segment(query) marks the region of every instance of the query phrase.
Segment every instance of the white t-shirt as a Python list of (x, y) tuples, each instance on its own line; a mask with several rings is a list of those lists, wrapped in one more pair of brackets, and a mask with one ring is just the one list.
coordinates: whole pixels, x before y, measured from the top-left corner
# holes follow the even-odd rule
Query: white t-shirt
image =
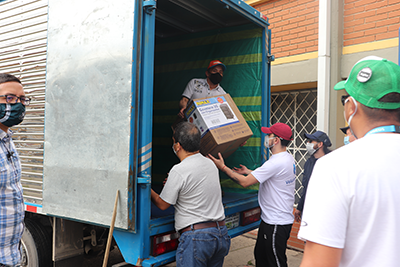
[(217, 87), (211, 90), (208, 83), (207, 84), (207, 79), (198, 79), (196, 78), (189, 81), (182, 95), (186, 97), (190, 100), (194, 99), (210, 97), (225, 94), (227, 94), (219, 84), (218, 85)]
[(364, 137), (334, 151), (318, 160), (313, 171), (309, 184), (303, 212), (302, 222), (298, 237), (303, 240), (307, 240), (327, 246), (343, 249), (340, 266), (360, 266), (364, 267), (373, 266), (399, 266), (398, 254), (400, 250), (400, 167), (400, 134), (372, 134)]
[(295, 162), (292, 155), (287, 152), (282, 152), (277, 154), (273, 154), (268, 161), (266, 161), (263, 165), (252, 172), (252, 175), (258, 180), (260, 184), (258, 196), (258, 200), (262, 211), (261, 218), (265, 223), (273, 225), (281, 225), (292, 224), (294, 220), (293, 212), (295, 181)]
[(224, 209), (222, 202), (221, 189), (218, 170), (213, 162), (199, 153), (186, 158), (170, 170), (167, 181), (160, 195), (161, 199), (175, 207), (175, 229), (178, 231), (192, 224), (209, 221), (220, 221), (225, 219)]

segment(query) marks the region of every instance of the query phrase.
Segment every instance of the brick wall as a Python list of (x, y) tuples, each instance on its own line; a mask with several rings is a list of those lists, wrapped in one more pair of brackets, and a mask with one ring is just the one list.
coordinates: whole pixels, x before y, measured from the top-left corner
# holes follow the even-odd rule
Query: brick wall
[(272, 0), (261, 4), (255, 4), (253, 7), (261, 12), (269, 18), (270, 26), (272, 33), (272, 53), (277, 58), (317, 51), (318, 49), (318, 16), (319, 0)]
[[(297, 236), (299, 230), (300, 224), (301, 223), (295, 222), (294, 221), (291, 232), (290, 237), (287, 244), (289, 248), (294, 248), (300, 250), (304, 250), (304, 241), (298, 239)], [(293, 215), (295, 210), (295, 208), (293, 211)]]
[(400, 0), (344, 0), (344, 41), (343, 45), (346, 46), (353, 45), (398, 37), (398, 33), (400, 18)]

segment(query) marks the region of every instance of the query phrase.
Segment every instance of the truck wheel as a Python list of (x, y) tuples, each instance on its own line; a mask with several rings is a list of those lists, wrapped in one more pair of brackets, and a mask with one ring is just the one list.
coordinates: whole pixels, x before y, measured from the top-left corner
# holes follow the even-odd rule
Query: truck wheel
[(44, 227), (35, 221), (31, 219), (25, 219), (25, 228), (24, 232), (22, 236), (21, 245), (21, 252), (22, 258), (21, 263), (21, 267), (52, 267), (51, 252), (52, 250), (50, 233), (48, 233)]

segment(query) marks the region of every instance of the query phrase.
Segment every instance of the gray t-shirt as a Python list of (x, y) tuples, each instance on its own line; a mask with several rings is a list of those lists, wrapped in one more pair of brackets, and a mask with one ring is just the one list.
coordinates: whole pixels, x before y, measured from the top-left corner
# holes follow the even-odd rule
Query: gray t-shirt
[(161, 199), (175, 207), (175, 229), (178, 231), (192, 224), (208, 221), (220, 221), (225, 219), (224, 209), (222, 203), (221, 188), (219, 178), (218, 170), (212, 161), (199, 153), (183, 159), (183, 161), (172, 168), (169, 173), (168, 179), (160, 195)]
[(215, 96), (225, 94), (227, 94), (219, 84), (218, 85), (217, 87), (211, 90), (208, 83), (207, 84), (207, 79), (199, 79), (195, 78), (197, 79), (192, 79), (187, 85), (182, 95), (186, 97), (190, 100)]

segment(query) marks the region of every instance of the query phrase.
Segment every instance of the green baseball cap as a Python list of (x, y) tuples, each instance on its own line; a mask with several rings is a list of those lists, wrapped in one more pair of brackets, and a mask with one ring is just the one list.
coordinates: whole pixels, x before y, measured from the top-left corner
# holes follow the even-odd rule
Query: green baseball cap
[(335, 91), (345, 89), (350, 96), (354, 97), (354, 99), (366, 106), (371, 108), (386, 109), (395, 109), (400, 108), (400, 102), (381, 102), (377, 101), (389, 93), (400, 93), (400, 66), (386, 59), (374, 56), (368, 56), (357, 62), (353, 67), (346, 81), (341, 81), (334, 86)]

